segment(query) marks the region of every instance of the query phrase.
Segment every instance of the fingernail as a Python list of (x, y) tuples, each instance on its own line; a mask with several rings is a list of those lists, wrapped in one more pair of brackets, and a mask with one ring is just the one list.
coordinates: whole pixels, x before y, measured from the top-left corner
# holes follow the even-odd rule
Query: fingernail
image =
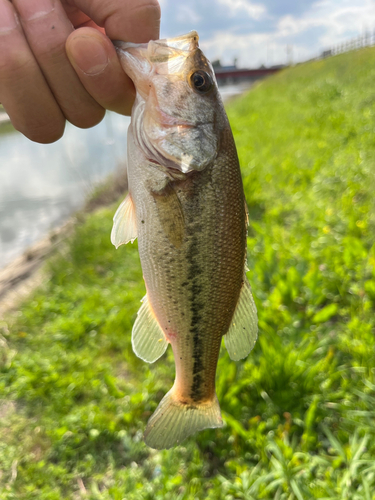
[(54, 5), (52, 0), (15, 0), (15, 5), (22, 19), (28, 21), (44, 16), (54, 10)]
[(4, 33), (11, 30), (16, 28), (18, 24), (16, 14), (12, 6), (8, 0), (0, 0), (0, 34), (4, 32)]
[(74, 65), (79, 67), (82, 72), (91, 76), (97, 75), (103, 71), (108, 64), (109, 61), (107, 51), (101, 42), (95, 36), (76, 36), (69, 42), (68, 51), (69, 58), (72, 57)]

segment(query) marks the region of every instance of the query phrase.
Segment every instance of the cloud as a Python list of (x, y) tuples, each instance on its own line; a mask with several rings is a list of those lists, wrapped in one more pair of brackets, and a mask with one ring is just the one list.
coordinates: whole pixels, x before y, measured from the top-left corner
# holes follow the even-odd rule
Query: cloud
[(238, 59), (239, 66), (246, 67), (258, 67), (261, 65), (272, 65), (279, 62), (286, 63), (287, 59), (286, 46), (273, 42), (268, 33), (250, 34), (239, 35), (228, 32), (223, 32), (218, 34), (210, 40), (203, 40), (200, 44), (203, 50), (211, 60), (220, 59), (223, 64), (231, 64), (235, 58)]
[(269, 13), (269, 15), (275, 18), (285, 15), (300, 15), (309, 10), (312, 5), (318, 2), (318, 0), (265, 0), (261, 3), (263, 3)]
[(375, 4), (374, 0), (364, 0), (360, 2), (354, 2), (347, 0), (341, 0), (331, 1), (325, 0), (316, 4), (315, 10), (311, 13), (315, 21), (320, 23), (326, 27), (326, 31), (324, 35), (319, 38), (319, 42), (324, 46), (338, 43), (348, 39), (348, 38), (360, 35), (366, 30), (370, 29), (373, 31), (375, 24)]
[(287, 39), (292, 43), (297, 40), (299, 44), (304, 44), (310, 47), (311, 51), (318, 51), (328, 46), (332, 46), (347, 40), (361, 34), (367, 29), (375, 25), (375, 2), (372, 0), (364, 0), (361, 2), (354, 3), (350, 0), (324, 0), (314, 4), (304, 15), (299, 17), (290, 15), (283, 16), (279, 19), (275, 36), (280, 39), (282, 38)]
[(240, 33), (265, 29), (259, 23), (266, 20), (267, 16), (267, 10), (263, 3), (258, 3), (247, 0), (205, 0), (204, 2), (196, 0), (180, 3), (170, 0), (163, 0), (161, 4), (162, 12), (162, 22), (161, 33), (163, 37), (176, 36), (194, 29), (198, 31), (201, 38), (209, 38), (215, 35), (216, 32), (225, 31)]
[(173, 0), (162, 0), (162, 36), (175, 36), (194, 29), (198, 30), (201, 45), (211, 59), (219, 58), (226, 64), (232, 63), (234, 57), (238, 58), (240, 66), (257, 67), (262, 64), (275, 64), (286, 63), (288, 59), (287, 48), (295, 61), (302, 61), (318, 55), (322, 50), (361, 34), (366, 29), (374, 30), (375, 24), (375, 0), (300, 0), (225, 0), (192, 0), (183, 4), (178, 4)]
[(184, 23), (186, 22), (194, 24), (199, 24), (202, 19), (202, 18), (199, 14), (199, 13), (194, 10), (188, 5), (179, 5), (178, 10), (176, 14), (176, 20), (180, 23)]
[(233, 18), (238, 14), (244, 13), (249, 17), (257, 20), (264, 16), (266, 9), (265, 5), (253, 3), (247, 0), (218, 0), (220, 4), (224, 5), (228, 10), (229, 16)]

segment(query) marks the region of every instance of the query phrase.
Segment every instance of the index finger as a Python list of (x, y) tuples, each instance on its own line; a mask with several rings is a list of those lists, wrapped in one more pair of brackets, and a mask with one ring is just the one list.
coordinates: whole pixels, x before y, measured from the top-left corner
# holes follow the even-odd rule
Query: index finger
[(104, 28), (108, 37), (113, 40), (120, 40), (138, 43), (148, 42), (150, 40), (159, 38), (160, 22), (160, 7), (157, 0), (62, 0), (62, 3), (71, 7), (75, 7), (82, 11), (98, 25)]

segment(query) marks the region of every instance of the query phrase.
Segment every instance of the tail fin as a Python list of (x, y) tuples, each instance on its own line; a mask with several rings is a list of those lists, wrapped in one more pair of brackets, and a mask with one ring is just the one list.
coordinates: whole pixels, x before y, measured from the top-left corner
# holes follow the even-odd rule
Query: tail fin
[(215, 395), (211, 401), (197, 404), (184, 404), (179, 401), (174, 394), (173, 387), (164, 397), (156, 410), (149, 420), (147, 427), (144, 434), (145, 443), (152, 448), (159, 449), (167, 449), (179, 444), (188, 437), (206, 428), (217, 428), (223, 426), (218, 399)]

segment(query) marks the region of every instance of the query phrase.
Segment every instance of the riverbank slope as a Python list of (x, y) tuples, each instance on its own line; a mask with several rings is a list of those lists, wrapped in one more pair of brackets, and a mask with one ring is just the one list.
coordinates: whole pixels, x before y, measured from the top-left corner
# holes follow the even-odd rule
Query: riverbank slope
[(62, 248), (51, 257), (44, 271), (48, 277), (16, 314), (0, 322), (0, 488), (1, 498), (51, 499), (206, 499), (369, 498), (375, 489), (374, 366), (373, 362), (375, 289), (374, 210), (375, 107), (375, 49), (366, 49), (282, 71), (230, 105), (228, 111), (239, 152), (250, 219), (248, 246), (250, 278), (258, 311), (260, 333), (256, 347), (246, 360), (232, 363), (223, 347), (218, 367), (217, 390), (226, 427), (203, 432), (177, 448), (159, 453), (147, 448), (141, 440), (146, 421), (174, 380), (172, 351), (151, 366), (138, 359), (131, 350), (130, 331), (145, 291), (135, 242), (115, 251), (109, 240), (113, 214), (119, 201), (83, 218)]

